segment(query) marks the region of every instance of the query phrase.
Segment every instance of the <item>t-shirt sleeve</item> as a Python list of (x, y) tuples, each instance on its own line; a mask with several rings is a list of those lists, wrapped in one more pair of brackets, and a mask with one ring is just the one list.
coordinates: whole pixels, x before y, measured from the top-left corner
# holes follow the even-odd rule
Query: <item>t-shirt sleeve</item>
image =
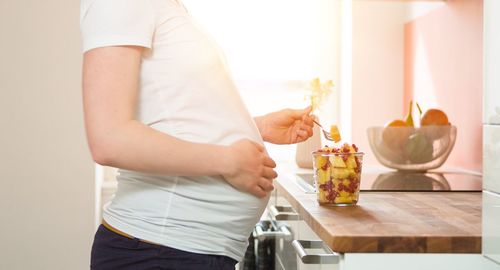
[(81, 29), (84, 52), (99, 47), (127, 45), (134, 45), (151, 49), (155, 26), (155, 15), (153, 9), (149, 0), (82, 0), (81, 15)]

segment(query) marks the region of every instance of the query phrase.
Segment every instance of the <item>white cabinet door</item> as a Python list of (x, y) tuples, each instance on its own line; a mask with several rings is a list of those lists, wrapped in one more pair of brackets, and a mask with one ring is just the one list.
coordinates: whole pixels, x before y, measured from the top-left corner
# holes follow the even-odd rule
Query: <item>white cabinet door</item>
[(500, 124), (500, 77), (498, 74), (500, 67), (500, 1), (496, 0), (484, 0), (484, 7), (483, 11), (484, 21), (484, 38), (484, 59), (484, 102), (483, 123), (494, 124)]
[[(319, 237), (303, 219), (298, 215), (296, 220), (292, 219), (288, 220), (280, 213), (281, 218), (285, 218), (285, 220), (277, 220), (279, 222), (286, 224), (293, 236), (293, 240), (303, 240), (304, 249), (303, 250), (307, 255), (308, 258), (305, 258), (306, 263), (303, 263), (299, 254), (299, 253), (294, 245), (291, 250), (285, 246), (285, 240), (277, 238), (275, 244), (277, 252), (276, 265), (276, 269), (286, 269), (309, 270), (320, 270), (324, 269), (333, 270), (342, 270), (341, 266), (343, 258), (341, 254), (332, 255), (330, 250), (325, 251), (325, 249), (321, 247), (317, 247), (314, 245), (322, 245), (323, 243)], [(272, 197), (269, 209), (270, 216), (277, 212), (290, 207), (291, 210), (284, 210), (284, 213), (291, 212), (297, 213), (297, 211), (291, 207), (289, 203), (279, 192), (275, 192)], [(313, 241), (312, 247), (307, 247), (308, 241)], [(332, 260), (331, 256), (335, 256), (338, 258), (338, 262)], [(275, 210), (271, 210), (273, 202), (276, 203)], [(314, 263), (310, 261), (319, 261), (319, 263)], [(280, 208), (276, 211), (276, 205)], [(271, 219), (276, 220), (273, 216)], [(317, 257), (313, 259), (310, 257)]]
[(482, 245), (483, 255), (497, 262), (500, 270), (500, 194), (492, 193), (484, 190), (483, 195), (483, 234)]
[(500, 193), (500, 125), (484, 125), (483, 128), (483, 189), (497, 193)]
[(395, 270), (468, 270), (499, 270), (500, 266), (478, 254), (406, 254), (384, 253), (385, 254), (375, 253), (371, 254), (365, 253), (350, 253), (344, 255), (344, 261), (343, 270), (363, 270), (372, 269)]
[[(313, 264), (303, 263), (298, 255), (298, 270), (321, 270), (325, 269), (332, 270), (342, 270), (341, 266), (342, 256), (341, 254), (337, 254), (338, 258), (338, 262), (328, 262), (328, 259), (319, 259), (323, 262), (317, 264)], [(304, 220), (300, 220), (298, 234), (297, 239), (305, 241), (317, 241), (317, 243), (322, 242), (320, 238)], [(330, 254), (330, 250), (325, 252), (325, 248), (317, 247), (315, 248), (310, 248), (306, 250), (307, 254), (313, 255), (317, 255), (322, 256), (322, 254)]]

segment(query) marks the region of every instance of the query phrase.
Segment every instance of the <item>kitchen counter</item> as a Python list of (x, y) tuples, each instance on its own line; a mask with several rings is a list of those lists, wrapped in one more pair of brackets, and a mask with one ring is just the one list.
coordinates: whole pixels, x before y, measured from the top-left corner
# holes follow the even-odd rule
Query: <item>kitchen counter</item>
[(481, 214), (482, 192), (379, 192), (373, 191), (361, 192), (358, 205), (343, 207), (321, 206), (317, 203), (315, 194), (306, 194), (294, 181), (289, 170), (284, 174), (279, 170), (280, 175), (275, 182), (275, 187), (279, 195), (284, 197), (298, 213), (301, 217), (332, 250), (341, 253), (481, 253)]

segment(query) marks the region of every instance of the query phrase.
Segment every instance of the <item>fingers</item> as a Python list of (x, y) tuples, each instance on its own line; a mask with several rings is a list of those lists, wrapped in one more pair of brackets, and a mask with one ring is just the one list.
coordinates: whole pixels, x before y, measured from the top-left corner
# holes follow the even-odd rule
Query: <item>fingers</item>
[(313, 117), (311, 115), (307, 114), (304, 114), (302, 118), (302, 122), (308, 126), (313, 127), (314, 123), (313, 121)]
[(294, 133), (295, 133), (294, 140), (291, 141), (294, 143), (301, 142), (306, 140), (313, 135), (313, 129), (312, 125), (308, 125), (303, 121), (301, 122), (297, 121), (296, 129)]
[(254, 144), (259, 152), (264, 152), (264, 148), (265, 150), (264, 146), (254, 141), (248, 140), (253, 144)]
[(255, 183), (248, 191), (255, 196), (261, 198), (265, 197), (269, 194), (268, 193), (274, 190), (274, 187), (271, 180), (267, 178), (263, 177), (259, 178)]
[(300, 113), (301, 117), (303, 115), (309, 115), (311, 113), (312, 109), (312, 107), (310, 106), (307, 107), (303, 109), (297, 110), (296, 111)]
[(313, 126), (311, 125), (309, 125), (304, 122), (303, 121), (300, 125), (299, 129), (306, 132), (308, 136), (312, 136), (313, 134)]
[(290, 111), (290, 115), (295, 119), (299, 120), (303, 118), (304, 116), (308, 116), (311, 112), (312, 111), (312, 107), (310, 106), (306, 107), (308, 108), (296, 110), (292, 109), (288, 110)]
[(304, 109), (302, 110), (304, 110), (306, 115), (309, 115), (312, 111), (312, 106), (309, 106)]
[(309, 138), (310, 136), (308, 132), (304, 130), (298, 130), (297, 133), (297, 141), (300, 142), (305, 140)]
[(272, 159), (268, 156), (264, 156), (263, 164), (267, 167), (274, 168), (276, 167), (276, 164), (273, 159)]
[(262, 187), (258, 186), (254, 186), (253, 188), (249, 190), (250, 193), (257, 197), (262, 198), (266, 197), (268, 193), (268, 192), (263, 189)]
[[(295, 122), (300, 124), (299, 128), (301, 129), (299, 130), (304, 130), (310, 135), (308, 136), (312, 136), (313, 132), (312, 130), (314, 125), (313, 118), (314, 117), (308, 114), (312, 111), (310, 106), (306, 108), (301, 110), (291, 110), (292, 117), (297, 120)], [(297, 135), (302, 136), (302, 133)]]
[(274, 190), (274, 187), (272, 183), (273, 182), (268, 179), (264, 178), (262, 178), (259, 183), (258, 185), (262, 190), (266, 192), (266, 193), (271, 191)]
[(264, 170), (262, 174), (262, 176), (266, 178), (267, 179), (271, 180), (276, 178), (278, 175), (275, 170), (274, 170), (270, 168), (264, 168)]

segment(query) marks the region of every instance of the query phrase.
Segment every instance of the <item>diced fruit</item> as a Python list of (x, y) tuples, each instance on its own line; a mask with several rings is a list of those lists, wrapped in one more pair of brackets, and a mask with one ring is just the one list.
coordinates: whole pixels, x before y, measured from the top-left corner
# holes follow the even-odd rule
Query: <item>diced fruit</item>
[(347, 169), (348, 168), (356, 168), (357, 166), (357, 164), (354, 156), (349, 156), (346, 162)]
[(321, 204), (356, 204), (359, 194), (359, 182), (361, 170), (361, 161), (358, 156), (358, 148), (354, 145), (344, 144), (339, 148), (331, 147), (325, 147), (319, 150), (315, 154), (315, 176), (318, 194), (318, 202)]
[(332, 170), (332, 174), (333, 178), (338, 179), (343, 179), (349, 177), (349, 170), (344, 168), (333, 168)]
[(339, 186), (342, 182), (344, 180), (337, 178), (333, 178), (333, 185), (335, 186)]
[(344, 191), (340, 191), (340, 197), (342, 197), (347, 198), (351, 196), (351, 192)]
[(317, 173), (318, 177), (318, 183), (321, 184), (325, 184), (329, 181), (330, 181), (331, 170), (327, 169), (327, 170), (318, 169)]
[(346, 166), (345, 162), (344, 161), (341, 156), (331, 156), (330, 159), (330, 161), (334, 168), (345, 168)]
[(350, 145), (346, 143), (342, 145), (341, 152), (344, 153), (352, 153), (351, 151), (351, 147), (353, 149), (351, 145), (350, 147)]
[(338, 142), (341, 141), (341, 137), (338, 127), (335, 125), (331, 125), (330, 132), (332, 138), (334, 142)]
[(344, 182), (342, 182), (344, 186), (350, 186), (351, 183), (350, 180), (346, 179), (344, 180), (342, 181)]
[(334, 147), (330, 147), (325, 145), (324, 147), (316, 151), (316, 152), (321, 153), (335, 153), (342, 154), (353, 153), (357, 153), (358, 151), (358, 147), (354, 144), (350, 145), (350, 144), (345, 143), (340, 147), (338, 148)]
[(320, 191), (318, 194), (318, 201), (321, 203), (327, 203), (330, 201), (327, 198), (327, 192), (323, 191)]
[(328, 164), (328, 157), (326, 156), (319, 156), (319, 155), (315, 157), (316, 161), (316, 167), (319, 168), (325, 168)]
[(350, 198), (352, 197), (338, 197), (336, 198), (335, 198), (334, 202), (338, 204), (343, 204), (341, 203), (349, 204), (353, 202), (354, 201)]

